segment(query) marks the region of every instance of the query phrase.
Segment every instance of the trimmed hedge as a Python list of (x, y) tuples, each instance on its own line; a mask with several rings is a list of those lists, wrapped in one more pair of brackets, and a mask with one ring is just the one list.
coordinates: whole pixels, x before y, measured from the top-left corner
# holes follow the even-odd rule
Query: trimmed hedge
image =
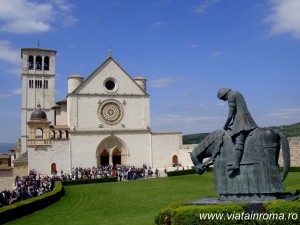
[(62, 185), (64, 186), (77, 185), (85, 184), (100, 183), (113, 182), (117, 182), (118, 180), (118, 178), (116, 177), (109, 177), (107, 178), (91, 179), (82, 179), (66, 181), (62, 181)]
[[(242, 224), (252, 224), (287, 225), (300, 224), (300, 199), (290, 202), (280, 200), (272, 201), (264, 204), (261, 208), (262, 214), (257, 214), (249, 210), (248, 204), (236, 203), (213, 205), (184, 205), (184, 203), (172, 205), (159, 211), (155, 218), (155, 224), (160, 225), (181, 225), (204, 224), (208, 225), (217, 224), (222, 225), (229, 224), (227, 225)], [(223, 219), (218, 219), (215, 217), (223, 214)], [(200, 215), (206, 215), (206, 219), (202, 218), (200, 221)], [(271, 220), (265, 220), (263, 216), (268, 216)], [(207, 218), (209, 216), (215, 216), (214, 218)], [(228, 218), (230, 214), (233, 218)], [(259, 221), (259, 215), (261, 215), (261, 219)]]
[(194, 174), (196, 173), (195, 169), (190, 169), (188, 170), (178, 170), (167, 172), (167, 176), (169, 177), (174, 176), (178, 176), (185, 175)]
[(61, 182), (55, 182), (55, 187), (52, 191), (42, 195), (19, 202), (0, 208), (0, 213), (1, 223), (6, 223), (16, 219), (27, 215), (44, 208), (56, 202), (63, 196), (64, 196), (64, 189)]
[[(290, 216), (290, 220), (285, 220), (269, 221), (265, 224), (284, 224), (289, 225), (296, 224), (300, 224), (300, 199), (296, 200), (298, 201), (289, 202), (282, 200), (273, 201), (268, 203), (264, 204), (263, 209), (265, 212), (271, 213), (275, 213), (285, 217), (285, 218), (289, 218)], [(294, 216), (295, 218), (297, 213), (297, 220), (292, 220)]]
[[(168, 177), (175, 176), (188, 175), (197, 173), (196, 172), (196, 170), (194, 169), (189, 169), (187, 170), (178, 170), (167, 172), (167, 175)], [(213, 171), (213, 168), (209, 168), (211, 167), (207, 168), (206, 167), (205, 172), (209, 172)]]
[(204, 224), (208, 225), (215, 224), (222, 224), (222, 225), (226, 224), (230, 225), (237, 224), (241, 224), (241, 220), (225, 220), (227, 219), (220, 220), (204, 219), (200, 220), (200, 213), (207, 214), (219, 214), (242, 213), (247, 210), (247, 206), (245, 204), (233, 203), (228, 204), (216, 205), (205, 205), (201, 206), (189, 205), (185, 205), (183, 204), (175, 206), (173, 205), (160, 211), (155, 218), (155, 223), (159, 225), (183, 225)]
[[(289, 172), (300, 172), (300, 167), (290, 167), (289, 170)], [(280, 171), (282, 172), (283, 171), (283, 167), (280, 167)]]

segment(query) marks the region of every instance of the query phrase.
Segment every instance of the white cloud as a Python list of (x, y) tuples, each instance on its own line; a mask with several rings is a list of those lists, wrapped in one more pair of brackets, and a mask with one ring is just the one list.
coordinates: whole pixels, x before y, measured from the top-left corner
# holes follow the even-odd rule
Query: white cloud
[(22, 88), (17, 88), (19, 89), (15, 89), (9, 92), (0, 92), (0, 98), (3, 97), (9, 97), (15, 95), (21, 95), (22, 93)]
[(217, 4), (219, 0), (205, 0), (203, 1), (202, 2), (202, 3), (196, 6), (195, 5), (195, 10), (194, 10), (196, 14), (204, 15), (206, 12), (208, 8), (212, 7), (216, 4)]
[(266, 22), (271, 24), (271, 26), (270, 35), (274, 35), (284, 33), (290, 33), (296, 38), (300, 38), (300, 1), (298, 0), (270, 0), (271, 6), (271, 13), (265, 20)]
[(173, 82), (170, 79), (166, 78), (160, 78), (162, 79), (153, 80), (149, 82), (150, 86), (153, 87), (161, 88), (162, 87), (166, 87), (171, 86), (169, 85)]
[(269, 116), (274, 117), (280, 119), (284, 119), (299, 118), (300, 116), (300, 108), (292, 108), (288, 109), (279, 109), (276, 111), (271, 112), (270, 111)]
[(156, 27), (160, 27), (168, 25), (164, 22), (159, 21), (157, 23), (156, 21), (153, 25)]
[(0, 60), (12, 64), (19, 64), (21, 62), (20, 55), (20, 51), (12, 48), (11, 45), (10, 41), (4, 40), (0, 40)]
[(17, 88), (19, 89), (14, 89), (11, 93), (15, 95), (21, 95), (22, 93), (22, 88)]
[(71, 14), (72, 5), (67, 3), (65, 0), (53, 0), (46, 3), (38, 3), (37, 1), (29, 0), (1, 0), (0, 15), (0, 32), (4, 32), (20, 34), (37, 33), (46, 32), (52, 29), (54, 23), (60, 23), (64, 26), (72, 25), (77, 21)]
[(222, 52), (220, 51), (214, 50), (210, 52), (210, 58), (215, 58), (221, 56)]

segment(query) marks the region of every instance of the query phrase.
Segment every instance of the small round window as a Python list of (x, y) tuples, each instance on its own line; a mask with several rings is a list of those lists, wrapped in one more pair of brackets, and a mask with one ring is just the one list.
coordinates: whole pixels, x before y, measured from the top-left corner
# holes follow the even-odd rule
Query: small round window
[(118, 85), (115, 79), (113, 78), (107, 78), (104, 82), (104, 87), (107, 92), (116, 92), (118, 88)]
[(112, 80), (108, 80), (107, 82), (106, 80), (105, 87), (109, 90), (113, 90), (115, 87), (115, 82)]

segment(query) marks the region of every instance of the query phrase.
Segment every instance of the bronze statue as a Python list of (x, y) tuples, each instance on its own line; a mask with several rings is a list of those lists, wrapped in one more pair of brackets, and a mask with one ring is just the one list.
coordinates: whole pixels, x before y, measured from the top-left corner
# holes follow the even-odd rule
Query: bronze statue
[(232, 166), (227, 170), (235, 170), (239, 169), (239, 165), (243, 154), (244, 144), (247, 136), (253, 129), (258, 127), (252, 118), (249, 112), (245, 101), (243, 96), (239, 92), (235, 91), (230, 91), (232, 89), (222, 88), (218, 90), (217, 97), (224, 101), (228, 100), (229, 112), (228, 117), (223, 128), (223, 129), (227, 131), (232, 138), (235, 145), (235, 159)]
[[(248, 110), (243, 96), (238, 92), (223, 88), (218, 91), (218, 98), (224, 100), (228, 100), (229, 110), (229, 114), (223, 130), (218, 130), (211, 133), (191, 152), (191, 158), (195, 166), (196, 171), (201, 175), (207, 167), (213, 164), (214, 168), (215, 182), (215, 188), (221, 200), (230, 200), (234, 201), (245, 200), (267, 200), (276, 199), (278, 194), (284, 191), (283, 182), (287, 175), (290, 164), (290, 153), (288, 141), (281, 133), (269, 128), (258, 128), (251, 116)], [(284, 163), (284, 169), (282, 175), (280, 174), (278, 162), (280, 147), (282, 147)]]

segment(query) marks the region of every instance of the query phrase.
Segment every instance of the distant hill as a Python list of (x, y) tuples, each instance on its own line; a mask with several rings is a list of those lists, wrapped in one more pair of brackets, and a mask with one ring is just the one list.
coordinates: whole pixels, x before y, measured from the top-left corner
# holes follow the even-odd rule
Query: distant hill
[(183, 144), (197, 144), (201, 142), (209, 133), (199, 133), (197, 134), (183, 135)]
[(10, 149), (16, 145), (17, 144), (9, 143), (0, 143), (0, 154), (3, 153), (7, 153), (9, 149)]
[(272, 128), (281, 132), (287, 137), (295, 137), (300, 136), (300, 123), (296, 123), (294, 124), (290, 125), (274, 126), (269, 128)]
[[(269, 128), (272, 128), (283, 133), (286, 137), (293, 137), (300, 136), (300, 123), (296, 123), (291, 125), (273, 126)], [(183, 135), (183, 144), (197, 144), (201, 142), (209, 133), (199, 133), (197, 134)]]

